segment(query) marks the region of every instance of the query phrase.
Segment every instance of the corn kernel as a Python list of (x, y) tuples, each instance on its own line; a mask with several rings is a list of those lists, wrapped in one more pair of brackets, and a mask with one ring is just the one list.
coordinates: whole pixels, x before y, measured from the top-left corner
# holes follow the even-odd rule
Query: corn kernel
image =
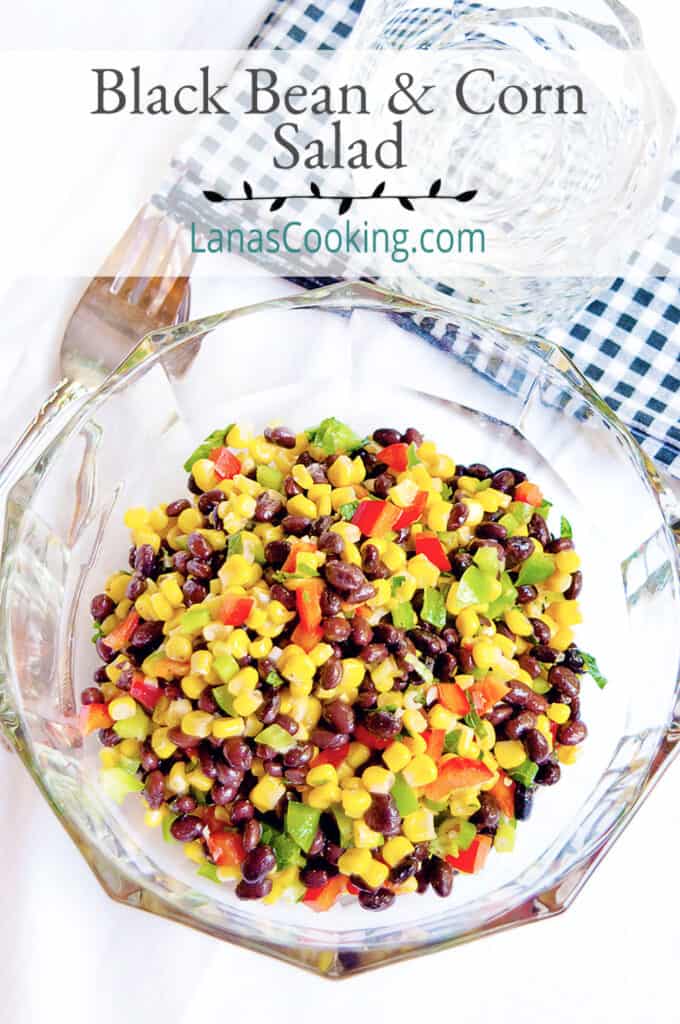
[(453, 507), (451, 503), (439, 500), (433, 503), (429, 508), (427, 514), (427, 524), (429, 528), (435, 532), (445, 532), (447, 529), (449, 516)]
[(201, 842), (195, 839), (194, 841), (184, 844), (184, 855), (194, 863), (201, 864), (206, 861), (206, 859)]
[(366, 666), (364, 662), (354, 658), (347, 658), (342, 660), (342, 671), (341, 686), (344, 691), (358, 689), (364, 678), (366, 670)]
[(476, 635), (479, 631), (480, 627), (480, 622), (477, 613), (473, 610), (468, 608), (463, 610), (457, 615), (456, 622), (456, 627), (460, 635), (462, 640), (469, 639)]
[(388, 692), (380, 692), (378, 696), (377, 703), (377, 708), (403, 708), (405, 705), (405, 698), (403, 693), (395, 691)]
[(200, 792), (206, 793), (210, 791), (214, 782), (201, 771), (197, 769), (187, 774), (187, 780), (192, 787)]
[(306, 467), (300, 464), (295, 464), (290, 472), (293, 479), (299, 486), (305, 490), (309, 490), (314, 484), (314, 480)]
[(418, 882), (415, 876), (411, 876), (402, 884), (394, 887), (394, 891), (399, 895), (411, 894), (417, 892), (418, 888)]
[(247, 656), (249, 644), (249, 639), (245, 630), (240, 629), (236, 629), (227, 638), (224, 645), (225, 649), (219, 653), (231, 654), (238, 661)]
[(190, 508), (182, 511), (179, 516), (177, 522), (178, 527), (183, 533), (188, 534), (203, 526), (204, 520), (200, 512), (194, 508)]
[(333, 803), (338, 803), (341, 799), (341, 792), (337, 782), (327, 782), (319, 786), (311, 789), (306, 798), (308, 805), (321, 810), (326, 810), (331, 807)]
[(131, 573), (114, 573), (107, 581), (105, 587), (106, 592), (116, 604), (120, 603), (125, 597), (126, 590), (131, 578)]
[(554, 557), (555, 566), (559, 572), (571, 575), (579, 569), (581, 565), (581, 559), (574, 549), (558, 552)]
[(561, 626), (551, 639), (551, 646), (555, 649), (562, 652), (566, 651), (569, 646), (573, 643), (574, 639), (573, 631), (568, 626)]
[(578, 758), (580, 753), (580, 747), (574, 746), (558, 745), (557, 750), (557, 757), (561, 764), (568, 765), (574, 764)]
[(404, 836), (396, 836), (387, 840), (382, 848), (381, 853), (384, 860), (390, 867), (394, 867), (399, 863), (407, 856), (412, 853), (414, 848), (412, 843)]
[(118, 765), (120, 757), (118, 750), (115, 748), (102, 748), (99, 752), (100, 765), (104, 769), (115, 767)]
[(289, 499), (287, 503), (287, 510), (289, 514), (303, 516), (312, 519), (316, 517), (317, 511), (316, 507), (313, 501), (301, 494)]
[(286, 788), (284, 783), (269, 775), (264, 775), (250, 792), (249, 798), (256, 808), (262, 812), (271, 811), (285, 794)]
[(243, 694), (251, 694), (257, 688), (259, 681), (259, 676), (257, 670), (252, 665), (239, 670), (227, 683), (229, 693), (235, 696)]
[(355, 846), (360, 849), (370, 850), (382, 845), (384, 841), (381, 833), (373, 830), (362, 820), (353, 820), (353, 835)]
[(320, 786), (329, 783), (337, 783), (337, 773), (335, 767), (331, 764), (327, 763), (319, 765), (310, 769), (306, 776), (306, 783), (311, 786)]
[(405, 508), (413, 504), (419, 489), (417, 483), (413, 480), (405, 477), (400, 483), (389, 489), (388, 496), (392, 502), (401, 508)]
[(496, 735), (494, 727), (489, 721), (482, 720), (477, 732), (477, 740), (480, 750), (486, 754), (493, 750), (496, 742)]
[(371, 805), (371, 797), (368, 791), (364, 789), (344, 789), (341, 798), (342, 806), (347, 816), (353, 819), (361, 819)]
[(411, 787), (418, 787), (427, 785), (432, 782), (437, 778), (438, 770), (435, 761), (427, 754), (420, 754), (413, 758), (403, 771), (403, 777)]
[(394, 741), (390, 745), (383, 753), (383, 760), (391, 772), (396, 773), (402, 771), (411, 760), (411, 753), (406, 745), (398, 741)]
[(568, 627), (582, 623), (582, 617), (577, 600), (566, 600), (550, 606), (550, 615), (553, 617), (560, 627)]
[(158, 620), (166, 622), (174, 616), (174, 608), (167, 599), (160, 591), (150, 596), (150, 603), (154, 613), (154, 617)]
[(388, 794), (394, 784), (394, 774), (386, 769), (379, 766), (371, 766), (366, 768), (362, 775), (361, 780), (366, 789), (371, 793)]
[(157, 827), (161, 825), (165, 816), (165, 813), (162, 807), (157, 809), (146, 809), (144, 816), (144, 825), (151, 828)]
[(181, 720), (181, 726), (182, 732), (189, 736), (201, 738), (205, 738), (211, 734), (213, 720), (213, 716), (203, 711), (192, 711), (183, 716)]
[(361, 877), (371, 888), (376, 889), (381, 887), (387, 880), (389, 876), (389, 869), (387, 865), (373, 858), (370, 863), (364, 870)]
[(243, 735), (245, 728), (245, 723), (242, 717), (227, 717), (225, 718), (219, 718), (213, 721), (212, 726), (212, 735), (217, 738), (224, 739)]
[(348, 876), (355, 875), (363, 878), (363, 872), (368, 869), (372, 860), (370, 853), (368, 849), (353, 848), (345, 851), (340, 857), (338, 861), (338, 867), (341, 873)]
[(254, 713), (259, 708), (263, 701), (262, 695), (258, 692), (243, 692), (234, 699), (233, 706), (236, 715), (245, 718)]
[(370, 756), (371, 752), (369, 747), (357, 741), (350, 743), (346, 761), (352, 768), (359, 768)]
[(427, 746), (426, 742), (422, 735), (417, 734), (406, 738), (402, 741), (409, 750), (413, 756), (417, 756), (426, 752)]
[(183, 693), (191, 700), (197, 700), (209, 684), (206, 679), (196, 675), (190, 674), (182, 678), (181, 685)]
[(166, 643), (165, 652), (169, 659), (180, 662), (186, 662), (191, 658), (192, 650), (192, 644), (190, 639), (184, 636), (174, 635), (169, 637)]
[(346, 486), (336, 488), (331, 493), (331, 503), (333, 510), (337, 510), (343, 505), (353, 501), (357, 498), (353, 486)]
[(527, 756), (523, 744), (515, 739), (508, 741), (500, 741), (496, 744), (494, 753), (500, 767), (506, 770), (510, 770), (519, 766), (525, 761)]
[(569, 720), (570, 714), (570, 710), (569, 706), (560, 702), (555, 702), (550, 704), (547, 711), (548, 718), (552, 721), (558, 724), (564, 724)]
[(429, 725), (433, 729), (449, 732), (457, 725), (458, 719), (455, 715), (441, 704), (435, 704), (430, 710), (428, 714)]
[(506, 624), (511, 631), (517, 635), (523, 637), (532, 635), (533, 630), (528, 618), (521, 612), (517, 609), (511, 609), (505, 613), (504, 619)]
[(182, 795), (188, 792), (189, 784), (187, 780), (185, 764), (182, 762), (176, 762), (171, 768), (166, 780), (167, 789), (172, 793), (176, 795)]
[(124, 516), (124, 522), (128, 529), (133, 530), (142, 529), (147, 526), (149, 519), (149, 514), (146, 508), (142, 507), (135, 507), (127, 510)]
[(402, 830), (405, 837), (414, 843), (425, 842), (435, 838), (434, 817), (432, 811), (426, 808), (422, 808), (405, 816), (402, 825)]
[(421, 711), (410, 708), (404, 712), (402, 720), (403, 727), (413, 736), (424, 732), (427, 728), (427, 720)]
[(339, 455), (328, 469), (327, 474), (329, 480), (333, 487), (338, 488), (348, 486), (353, 482), (352, 477), (352, 460), (346, 455)]
[(472, 646), (472, 654), (476, 666), (486, 672), (498, 664), (500, 653), (498, 648), (486, 638), (478, 641)]
[(416, 582), (417, 588), (435, 587), (440, 574), (440, 570), (430, 562), (424, 554), (420, 554), (410, 559), (407, 564), (407, 568), (408, 572)]
[(462, 724), (458, 726), (457, 752), (458, 756), (474, 759), (477, 757), (480, 751), (478, 743), (473, 729), (468, 726)]
[(333, 656), (333, 648), (328, 643), (319, 643), (309, 652), (309, 656), (315, 666), (320, 667), (328, 661)]
[(210, 459), (200, 459), (193, 464), (191, 472), (194, 479), (198, 487), (203, 491), (208, 491), (214, 489), (217, 485), (219, 479), (215, 470), (215, 464)]

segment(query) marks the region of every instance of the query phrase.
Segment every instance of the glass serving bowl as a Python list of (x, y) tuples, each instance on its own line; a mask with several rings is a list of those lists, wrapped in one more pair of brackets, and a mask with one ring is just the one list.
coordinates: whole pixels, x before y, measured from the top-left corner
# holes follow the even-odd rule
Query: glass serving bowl
[[(81, 398), (26, 440), (0, 482), (4, 524), (0, 586), (0, 718), (5, 734), (110, 897), (336, 978), (558, 913), (567, 907), (669, 762), (680, 734), (678, 687), (680, 598), (672, 498), (630, 436), (561, 351), (540, 340), (525, 338), (363, 285), (350, 283), (240, 309), (151, 333), (101, 388)], [(492, 854), (483, 873), (457, 877), (449, 900), (429, 895), (401, 898), (383, 914), (370, 914), (351, 903), (317, 916), (301, 905), (240, 903), (230, 890), (198, 876), (178, 844), (164, 844), (158, 830), (144, 829), (142, 802), (129, 796), (121, 808), (110, 803), (97, 784), (97, 742), (83, 742), (77, 725), (78, 697), (97, 663), (90, 637), (89, 601), (105, 576), (120, 566), (129, 543), (122, 516), (129, 505), (151, 505), (183, 492), (182, 463), (195, 444), (218, 424), (239, 420), (261, 428), (273, 417), (303, 429), (332, 413), (362, 432), (378, 425), (417, 426), (461, 462), (521, 465), (572, 523), (585, 575), (579, 644), (596, 655), (609, 684), (602, 692), (585, 677), (582, 708), (591, 733), (576, 764), (564, 771), (559, 787), (538, 793), (531, 820), (519, 824), (514, 854)]]

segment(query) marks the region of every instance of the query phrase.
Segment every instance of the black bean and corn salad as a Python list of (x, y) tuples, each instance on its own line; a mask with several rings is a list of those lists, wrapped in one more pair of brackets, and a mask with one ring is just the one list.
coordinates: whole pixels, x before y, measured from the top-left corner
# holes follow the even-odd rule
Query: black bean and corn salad
[(378, 429), (365, 439), (331, 417), (305, 433), (274, 425), (255, 437), (236, 425), (214, 432), (187, 461), (189, 495), (150, 509), (132, 507), (124, 517), (133, 537), (128, 569), (113, 574), (91, 604), (97, 652), (103, 663), (82, 695), (82, 733), (99, 732), (102, 786), (113, 800), (137, 791), (146, 803), (145, 823), (181, 845), (202, 876), (219, 883), (234, 879), (239, 899), (302, 900), (315, 910), (326, 910), (347, 893), (370, 911), (388, 908), (398, 895), (429, 890), (447, 897), (457, 874), (481, 871), (490, 850), (512, 851), (517, 821), (529, 817), (536, 790), (559, 782), (562, 768), (574, 762), (588, 731), (580, 713), (580, 676), (587, 671), (602, 685), (597, 664), (574, 643), (582, 576), (569, 524), (563, 517), (558, 537), (547, 526), (549, 503), (519, 469), (457, 464), (417, 430)]

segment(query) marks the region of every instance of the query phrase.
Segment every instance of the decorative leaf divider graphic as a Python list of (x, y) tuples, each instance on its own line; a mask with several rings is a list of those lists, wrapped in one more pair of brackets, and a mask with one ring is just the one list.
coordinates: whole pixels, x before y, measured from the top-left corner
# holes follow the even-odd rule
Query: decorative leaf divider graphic
[[(478, 190), (467, 190), (454, 195), (441, 195), (442, 179), (436, 179), (430, 186), (428, 192), (421, 195), (409, 196), (385, 193), (386, 181), (380, 182), (369, 196), (356, 196), (323, 195), (318, 184), (312, 180), (310, 184), (310, 193), (285, 196), (255, 196), (251, 184), (247, 181), (243, 181), (243, 192), (246, 200), (270, 202), (269, 212), (275, 212), (281, 209), (289, 199), (322, 199), (339, 202), (338, 215), (345, 215), (355, 202), (374, 199), (396, 200), (406, 210), (412, 213), (415, 209), (414, 200), (447, 199), (466, 204), (476, 197)], [(204, 197), (212, 203), (243, 201), (240, 196), (225, 196), (215, 190), (203, 190)]]

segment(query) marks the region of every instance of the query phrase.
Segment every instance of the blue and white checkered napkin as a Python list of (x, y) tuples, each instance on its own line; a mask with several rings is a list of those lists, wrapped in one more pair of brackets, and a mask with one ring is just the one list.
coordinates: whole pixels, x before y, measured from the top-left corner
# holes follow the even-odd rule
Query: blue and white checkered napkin
[[(680, 261), (680, 147), (675, 162), (676, 169), (668, 183), (663, 209), (654, 237), (647, 241), (626, 270), (626, 278), (618, 278), (583, 310), (571, 327), (550, 330), (548, 338), (567, 350), (607, 403), (629, 427), (647, 454), (672, 475), (680, 478), (680, 290), (676, 275), (671, 278), (668, 268)], [(230, 184), (219, 177), (224, 171), (224, 146), (230, 147), (230, 172), (251, 179), (257, 189), (276, 190), (276, 184), (266, 172), (260, 173), (262, 141), (243, 121), (229, 116), (219, 119), (209, 134), (191, 143), (190, 150), (178, 155), (176, 166), (181, 172), (181, 180), (169, 184), (156, 199), (178, 216), (196, 215), (200, 191), (207, 181), (228, 192)], [(250, 46), (291, 52), (294, 48), (336, 50), (351, 34), (366, 0), (277, 0)], [(308, 287), (324, 283), (314, 275), (314, 263), (310, 260), (308, 277), (296, 280)], [(255, 217), (255, 212), (241, 209), (242, 218)], [(430, 329), (425, 323), (418, 327), (423, 335)]]

